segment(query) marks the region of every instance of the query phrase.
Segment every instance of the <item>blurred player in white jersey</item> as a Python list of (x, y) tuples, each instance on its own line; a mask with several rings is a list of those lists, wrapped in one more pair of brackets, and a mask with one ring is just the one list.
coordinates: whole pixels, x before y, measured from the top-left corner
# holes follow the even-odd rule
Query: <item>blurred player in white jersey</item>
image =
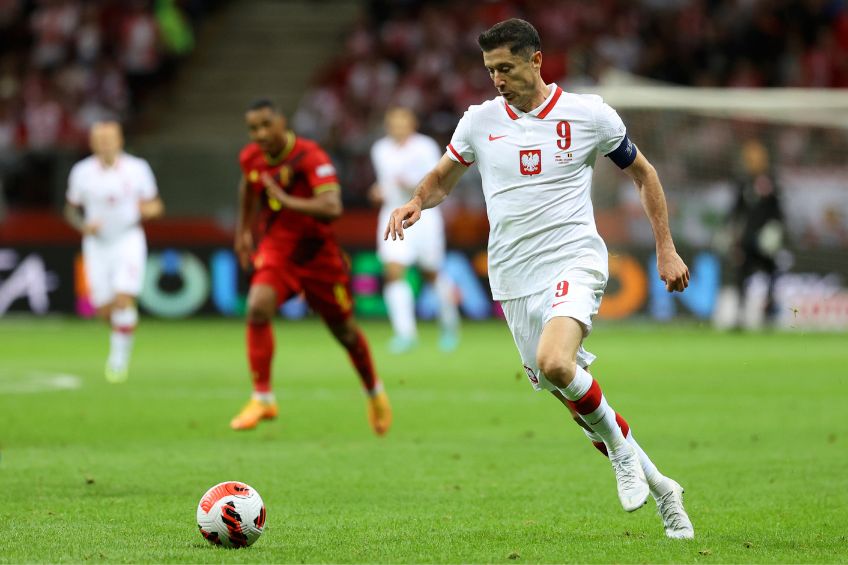
[(90, 145), (93, 154), (75, 164), (70, 173), (65, 216), (68, 222), (83, 235), (83, 258), (92, 301), (98, 312), (111, 326), (110, 351), (106, 366), (106, 378), (111, 382), (121, 382), (127, 379), (134, 332), (138, 319), (136, 300), (142, 289), (147, 252), (145, 236), (140, 222), (163, 215), (164, 209), (152, 170), (145, 160), (123, 152), (123, 136), (120, 124), (111, 121), (95, 123), (90, 131)]
[[(590, 330), (608, 279), (608, 252), (596, 229), (590, 197), (593, 168), (598, 154), (608, 157), (633, 180), (655, 235), (658, 273), (669, 292), (685, 290), (690, 272), (676, 250), (668, 226), (666, 200), (656, 171), (627, 136), (626, 129), (618, 114), (597, 96), (565, 93), (556, 84), (546, 85), (539, 74), (542, 62), (541, 43), (536, 29), (526, 21), (513, 19), (498, 23), (478, 37), (484, 64), (501, 96), (469, 108), (458, 124), (446, 154), (418, 185), (411, 200), (392, 212), (383, 236), (403, 239), (407, 229), (417, 223), (423, 210), (437, 205), (448, 195), (468, 166), (479, 164), (490, 223), (489, 246), (489, 275), (493, 298), (500, 301), (528, 377), (536, 390), (548, 390), (571, 410), (572, 416), (598, 448), (610, 457), (621, 503), (627, 512), (640, 508), (651, 494), (655, 499), (668, 538), (694, 538), (694, 530), (683, 506), (683, 489), (673, 480), (662, 475), (634, 439), (627, 422), (609, 406), (599, 386), (587, 370), (595, 357), (581, 346)], [(568, 473), (553, 469), (551, 475), (568, 477)]]
[(384, 296), (394, 333), (390, 348), (393, 353), (404, 353), (417, 344), (416, 318), (413, 291), (405, 276), (405, 269), (414, 264), (418, 265), (425, 281), (435, 289), (439, 304), (439, 319), (441, 327), (440, 349), (451, 352), (458, 344), (459, 315), (454, 297), (455, 293), (453, 283), (440, 272), (445, 257), (445, 236), (443, 219), (439, 209), (424, 211), (415, 232), (409, 234), (405, 242), (386, 240), (381, 227), (387, 224), (391, 211), (408, 201), (416, 185), (432, 167), (437, 164), (442, 153), (437, 143), (431, 138), (417, 132), (417, 119), (411, 110), (396, 106), (387, 112), (385, 118), (386, 135), (375, 143), (371, 151), (371, 158), (377, 181), (371, 190), (371, 200), (381, 205), (378, 233), (378, 254), (384, 268)]

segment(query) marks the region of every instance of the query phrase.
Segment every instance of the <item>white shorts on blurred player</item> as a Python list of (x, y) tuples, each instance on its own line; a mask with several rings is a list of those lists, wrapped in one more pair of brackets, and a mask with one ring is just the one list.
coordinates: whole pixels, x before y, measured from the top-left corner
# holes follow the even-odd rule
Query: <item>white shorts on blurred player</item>
[(140, 227), (126, 232), (111, 240), (102, 240), (93, 236), (86, 236), (83, 241), (83, 254), (86, 275), (89, 287), (91, 302), (97, 309), (113, 302), (118, 294), (136, 296), (140, 294), (143, 287), (145, 268), (147, 257), (147, 247), (144, 235)]

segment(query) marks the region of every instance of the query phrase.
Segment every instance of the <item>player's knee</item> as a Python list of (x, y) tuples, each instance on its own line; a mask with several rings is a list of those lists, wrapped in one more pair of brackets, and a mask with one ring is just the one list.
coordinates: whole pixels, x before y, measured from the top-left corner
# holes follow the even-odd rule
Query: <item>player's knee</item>
[(120, 294), (116, 296), (114, 303), (114, 307), (120, 309), (129, 308), (135, 306), (135, 300), (133, 296), (124, 294)]
[(551, 383), (558, 387), (566, 387), (573, 379), (576, 372), (576, 363), (574, 360), (565, 358), (556, 352), (540, 352), (537, 356), (537, 364), (544, 375)]
[(248, 294), (247, 307), (247, 318), (250, 323), (262, 323), (270, 321), (273, 317), (276, 309), (277, 301), (275, 291), (270, 287), (262, 285), (252, 286)]
[(265, 323), (271, 321), (273, 314), (273, 306), (266, 300), (260, 299), (248, 300), (247, 311), (247, 318), (250, 323)]
[(250, 323), (265, 323), (270, 321), (272, 317), (265, 307), (261, 305), (250, 305), (249, 303), (247, 310), (247, 318)]
[(384, 267), (384, 278), (386, 282), (393, 282), (399, 280), (403, 277), (405, 273), (405, 269), (403, 265), (396, 263), (387, 263)]

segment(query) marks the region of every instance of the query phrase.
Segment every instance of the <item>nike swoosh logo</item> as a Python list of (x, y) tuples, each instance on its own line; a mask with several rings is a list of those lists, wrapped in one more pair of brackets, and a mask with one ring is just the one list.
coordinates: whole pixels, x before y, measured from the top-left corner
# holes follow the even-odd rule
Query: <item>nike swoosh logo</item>
[(494, 136), (491, 134), (489, 134), (488, 139), (489, 141), (493, 141), (506, 137), (507, 135)]
[(554, 308), (568, 301), (560, 301), (552, 304), (552, 308)]

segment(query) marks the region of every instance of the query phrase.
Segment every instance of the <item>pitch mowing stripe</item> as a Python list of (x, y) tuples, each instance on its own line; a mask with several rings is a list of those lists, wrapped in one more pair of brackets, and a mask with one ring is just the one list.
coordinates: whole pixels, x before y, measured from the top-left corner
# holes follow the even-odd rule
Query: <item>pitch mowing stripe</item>
[(28, 394), (72, 390), (79, 389), (82, 385), (82, 379), (75, 375), (60, 373), (28, 373), (20, 379), (10, 375), (0, 374), (0, 394)]

